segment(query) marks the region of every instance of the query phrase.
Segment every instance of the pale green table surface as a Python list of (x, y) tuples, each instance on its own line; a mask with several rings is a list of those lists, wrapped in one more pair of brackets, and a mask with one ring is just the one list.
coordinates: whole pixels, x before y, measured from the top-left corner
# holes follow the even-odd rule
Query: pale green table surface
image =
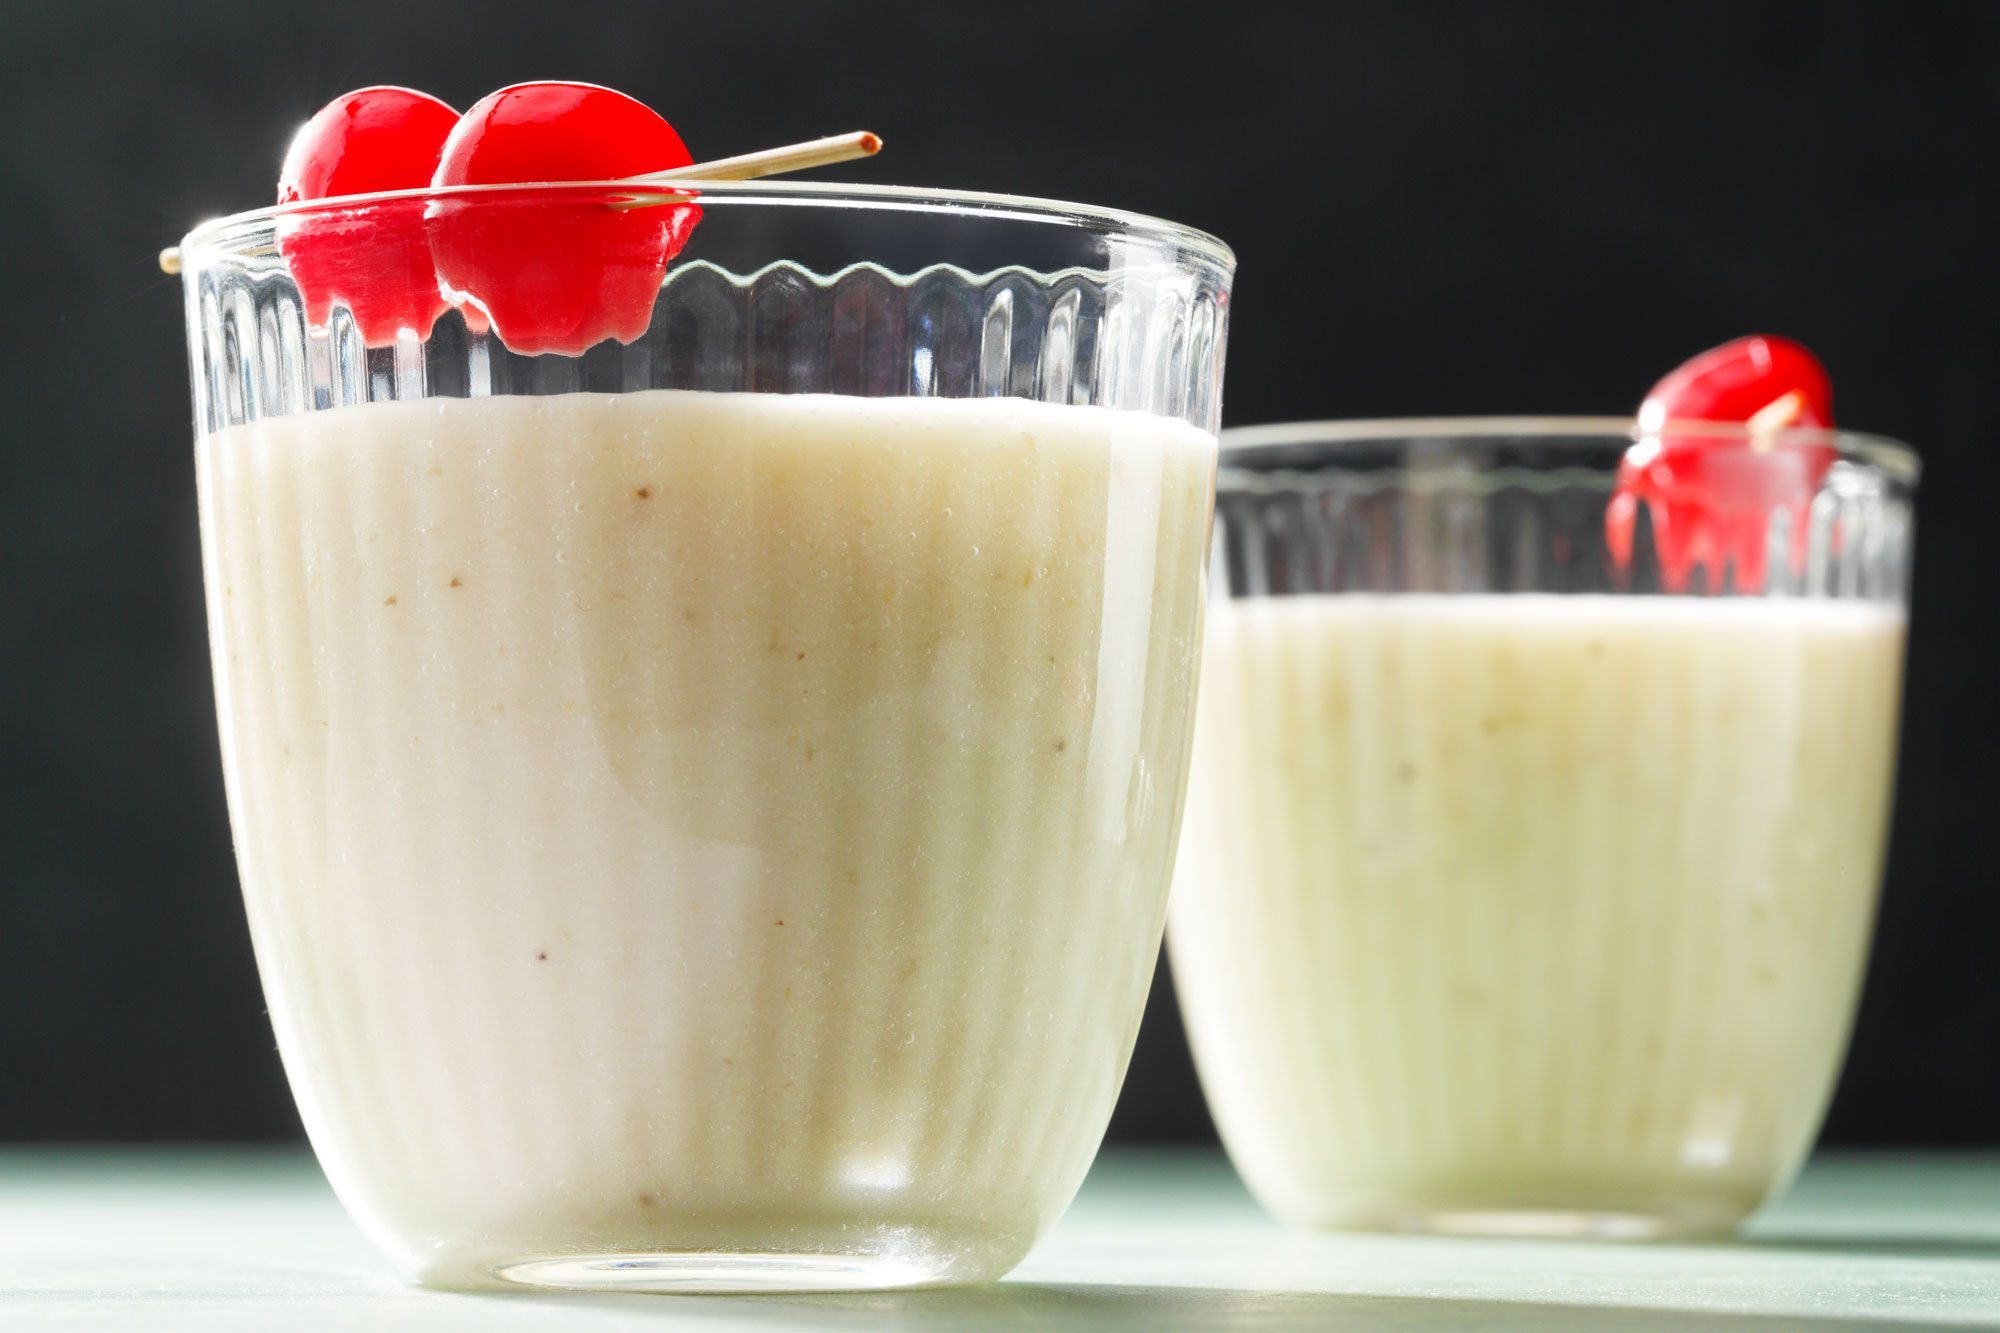
[(327, 1330), (565, 1330), (1009, 1328), (1480, 1328), (1753, 1329), (2000, 1326), (2000, 1157), (1825, 1157), (1737, 1243), (1636, 1246), (1317, 1234), (1286, 1229), (1259, 1212), (1219, 1154), (1106, 1153), (1068, 1215), (1008, 1281), (967, 1291), (848, 1296), (727, 1297), (436, 1293), (403, 1286), (388, 1273), (344, 1216), (304, 1152), (11, 1151), (0, 1151), (0, 1329)]

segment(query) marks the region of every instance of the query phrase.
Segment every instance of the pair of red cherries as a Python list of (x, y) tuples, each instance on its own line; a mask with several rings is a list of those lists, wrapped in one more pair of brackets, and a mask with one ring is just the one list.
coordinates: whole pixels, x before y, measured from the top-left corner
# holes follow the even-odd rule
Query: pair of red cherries
[[(281, 215), (277, 240), (314, 325), (325, 325), (337, 300), (347, 305), (364, 344), (387, 346), (405, 329), (425, 338), (444, 311), (458, 305), (475, 331), (489, 328), (514, 352), (578, 354), (607, 338), (630, 342), (646, 332), (668, 262), (684, 247), (702, 211), (693, 203), (655, 203), (617, 209), (602, 199), (525, 193), (504, 199), (420, 198), (377, 202), (361, 210), (319, 209)], [(369, 87), (342, 95), (315, 114), (294, 138), (277, 189), (280, 205), (391, 191), (457, 186), (613, 180), (690, 165), (692, 158), (671, 124), (635, 98), (594, 84), (546, 81), (513, 85), (486, 96), (462, 115), (434, 96), (401, 87)]]
[[(609, 338), (629, 342), (646, 332), (668, 262), (684, 247), (702, 210), (691, 202), (616, 209), (601, 200), (530, 195), (515, 200), (473, 202), (449, 196), (378, 203), (366, 211), (312, 210), (281, 217), (278, 244), (300, 288), (311, 323), (325, 325), (336, 300), (346, 303), (366, 344), (386, 345), (407, 329), (422, 338), (452, 304), (518, 354), (577, 354)], [(1770, 515), (1790, 513), (1795, 567), (1803, 558), (1807, 508), (1835, 459), (1835, 450), (1819, 441), (1771, 447), (1775, 431), (1832, 427), (1831, 386), (1824, 368), (1802, 345), (1756, 335), (1707, 351), (1675, 370), (1652, 389), (1640, 411), (1643, 436), (1624, 459), (1607, 515), (1607, 544), (1618, 566), (1629, 565), (1640, 510), (1649, 516), (1665, 585), (1683, 589), (1697, 568), (1732, 568), (1739, 589), (1763, 586)], [(461, 115), (434, 97), (405, 88), (370, 87), (337, 98), (308, 121), (290, 147), (280, 179), (280, 204), (427, 187), (612, 180), (689, 165), (692, 157), (668, 121), (626, 94), (591, 84), (548, 81), (503, 87)], [(1712, 423), (1750, 424), (1750, 430), (1716, 431)]]

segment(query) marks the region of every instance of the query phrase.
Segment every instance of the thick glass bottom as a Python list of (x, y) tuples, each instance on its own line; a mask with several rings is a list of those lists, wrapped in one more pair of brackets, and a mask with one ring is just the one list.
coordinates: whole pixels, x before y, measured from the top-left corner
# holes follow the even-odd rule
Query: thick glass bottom
[(647, 1236), (585, 1226), (517, 1232), (508, 1240), (492, 1234), (463, 1245), (431, 1245), (416, 1253), (390, 1242), (383, 1247), (404, 1274), (423, 1286), (448, 1290), (559, 1290), (641, 1293), (831, 1293), (967, 1285), (993, 1280), (1018, 1264), (1035, 1237), (1030, 1232), (873, 1218), (858, 1211), (839, 1220), (797, 1216), (723, 1219), (709, 1214)]
[(1460, 1193), (1434, 1187), (1397, 1197), (1380, 1195), (1364, 1200), (1351, 1198), (1336, 1206), (1274, 1209), (1294, 1221), (1325, 1228), (1498, 1238), (1640, 1241), (1723, 1236), (1733, 1231), (1755, 1207), (1759, 1198), (1684, 1189), (1606, 1188), (1569, 1191), (1470, 1190)]
[(1354, 1228), (1467, 1237), (1640, 1241), (1713, 1234), (1728, 1230), (1729, 1223), (1633, 1213), (1561, 1209), (1436, 1208), (1398, 1211), (1378, 1216), (1363, 1216), (1341, 1223)]
[(925, 1263), (920, 1256), (805, 1253), (737, 1253), (705, 1250), (684, 1252), (573, 1254), (519, 1260), (494, 1269), (494, 1277), (507, 1284), (540, 1288), (648, 1293), (731, 1293), (830, 1292), (898, 1289), (966, 1281), (949, 1261)]

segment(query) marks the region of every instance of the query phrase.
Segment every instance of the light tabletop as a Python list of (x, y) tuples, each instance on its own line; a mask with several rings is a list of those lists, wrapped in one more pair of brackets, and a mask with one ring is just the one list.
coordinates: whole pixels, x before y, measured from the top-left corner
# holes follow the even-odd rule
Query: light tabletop
[(978, 1289), (874, 1295), (735, 1297), (438, 1293), (407, 1287), (390, 1275), (342, 1213), (310, 1156), (299, 1150), (182, 1152), (0, 1150), (0, 1329), (364, 1329), (595, 1330), (817, 1328), (1377, 1328), (1860, 1328), (2000, 1325), (2000, 1158), (1981, 1156), (1839, 1156), (1816, 1159), (1789, 1197), (1759, 1218), (1742, 1241), (1707, 1244), (1627, 1245), (1305, 1233), (1283, 1227), (1258, 1210), (1219, 1153), (1107, 1151), (1067, 1216), (1008, 1280)]

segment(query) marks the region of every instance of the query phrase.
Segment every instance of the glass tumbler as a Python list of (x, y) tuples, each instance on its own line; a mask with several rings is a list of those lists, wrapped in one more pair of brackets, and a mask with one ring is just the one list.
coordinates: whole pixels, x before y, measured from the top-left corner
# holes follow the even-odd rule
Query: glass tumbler
[(1737, 522), (1734, 543), (1705, 543), (1687, 515), (1641, 511), (1623, 564), (1606, 543), (1620, 463), (1642, 438), (1628, 421), (1555, 419), (1293, 424), (1226, 432), (1218, 488), (1214, 585), (1187, 819), (1168, 934), (1175, 977), (1207, 1097), (1235, 1164), (1268, 1209), (1299, 1224), (1486, 1234), (1636, 1236), (1726, 1231), (1787, 1182), (1812, 1142), (1843, 1055), (1869, 940), (1891, 807), (1916, 459), (1899, 445), (1855, 435), (1800, 432), (1747, 442), (1736, 427), (1702, 428), (1735, 494), (1794, 496)]
[[(317, 203), (212, 222), (183, 245), (208, 613), (229, 805), (252, 936), (280, 1050), (312, 1143), (339, 1198), (402, 1274), (435, 1286), (824, 1290), (960, 1283), (997, 1277), (1065, 1208), (1100, 1141), (1130, 1053), (1163, 924), (1192, 730), (1231, 256), (1212, 238), (1107, 210), (1002, 197), (776, 183), (676, 183), (700, 200), (654, 299), (644, 253), (600, 246), (607, 219), (689, 198), (625, 184), (475, 188)], [(371, 333), (336, 300), (323, 323), (283, 253), (309, 227), (315, 280), (387, 288), (450, 226), (494, 303)], [(648, 300), (628, 341), (530, 356), (508, 346), (505, 318), (540, 319), (531, 348), (568, 329), (538, 283)]]

